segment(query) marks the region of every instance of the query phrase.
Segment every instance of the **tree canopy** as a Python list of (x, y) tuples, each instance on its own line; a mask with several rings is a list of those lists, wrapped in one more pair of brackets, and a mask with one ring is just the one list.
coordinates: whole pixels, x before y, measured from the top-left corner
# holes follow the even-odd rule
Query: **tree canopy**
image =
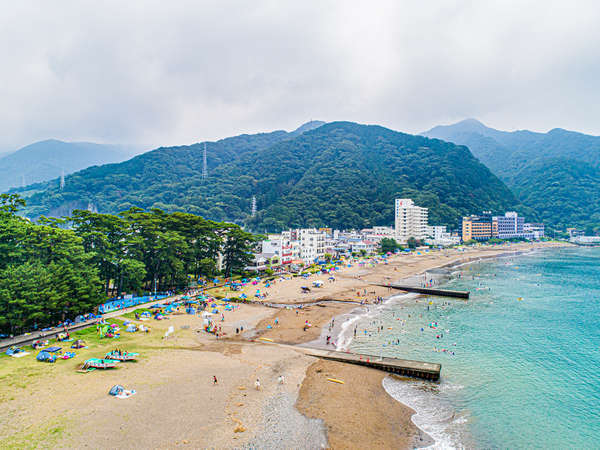
[(92, 311), (109, 297), (128, 292), (180, 289), (189, 286), (189, 277), (214, 276), (217, 272), (217, 263), (222, 256), (224, 273), (228, 276), (241, 271), (249, 264), (257, 237), (230, 223), (213, 222), (192, 214), (176, 212), (170, 214), (158, 209), (148, 211), (132, 208), (117, 215), (101, 214), (83, 210), (75, 210), (69, 219), (47, 219), (43, 217), (36, 224), (17, 215), (19, 208), (25, 206), (23, 200), (14, 194), (1, 194), (0, 199), (0, 331), (14, 333), (59, 322)]

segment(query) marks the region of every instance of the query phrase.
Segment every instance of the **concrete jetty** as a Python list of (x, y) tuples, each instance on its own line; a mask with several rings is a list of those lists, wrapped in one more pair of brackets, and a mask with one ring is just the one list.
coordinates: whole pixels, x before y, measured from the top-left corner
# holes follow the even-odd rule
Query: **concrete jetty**
[(434, 381), (439, 381), (441, 370), (441, 364), (399, 359), (398, 358), (382, 357), (362, 354), (323, 350), (311, 348), (303, 348), (302, 351), (309, 355), (325, 359), (347, 363), (361, 365), (374, 368), (399, 375), (414, 377)]
[(467, 299), (469, 298), (470, 292), (468, 291), (457, 291), (441, 289), (428, 288), (411, 286), (407, 286), (395, 284), (376, 284), (379, 286), (391, 288), (407, 292), (411, 292), (429, 295)]

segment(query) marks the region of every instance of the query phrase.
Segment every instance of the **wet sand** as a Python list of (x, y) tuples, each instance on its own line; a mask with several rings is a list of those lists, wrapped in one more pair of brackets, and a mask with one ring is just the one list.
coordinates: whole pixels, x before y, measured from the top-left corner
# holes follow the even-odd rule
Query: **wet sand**
[[(320, 360), (309, 367), (305, 380), (301, 387), (298, 401), (296, 405), (299, 411), (308, 417), (322, 419), (327, 425), (329, 444), (332, 448), (386, 448), (412, 448), (430, 445), (434, 441), (418, 429), (411, 420), (414, 410), (398, 402), (386, 393), (382, 386), (382, 380), (388, 375), (378, 370), (360, 366), (350, 365), (332, 361)], [(344, 384), (328, 381), (327, 378), (342, 380)]]

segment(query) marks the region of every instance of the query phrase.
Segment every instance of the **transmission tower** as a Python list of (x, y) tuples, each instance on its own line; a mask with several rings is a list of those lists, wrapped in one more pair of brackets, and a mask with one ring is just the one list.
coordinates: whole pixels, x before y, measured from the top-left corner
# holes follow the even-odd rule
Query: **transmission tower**
[(256, 214), (257, 210), (257, 207), (256, 198), (254, 194), (252, 197), (252, 206), (251, 215), (253, 218)]
[(61, 173), (60, 182), (60, 188), (61, 190), (64, 189), (65, 185), (65, 179), (64, 168)]
[(208, 175), (207, 164), (207, 154), (206, 143), (204, 143), (203, 160), (203, 161), (202, 179), (205, 181)]

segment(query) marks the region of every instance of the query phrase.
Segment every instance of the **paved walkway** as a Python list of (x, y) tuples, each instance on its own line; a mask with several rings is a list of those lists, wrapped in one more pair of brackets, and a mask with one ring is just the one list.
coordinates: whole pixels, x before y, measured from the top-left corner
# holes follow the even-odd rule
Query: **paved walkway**
[[(28, 344), (39, 339), (48, 339), (56, 337), (59, 333), (64, 332), (64, 327), (59, 327), (45, 332), (40, 331), (29, 333), (0, 341), (0, 351), (4, 351), (12, 346), (20, 346)], [(106, 319), (116, 317), (143, 307), (148, 307), (168, 301), (177, 301), (182, 295), (175, 295), (177, 296), (167, 297), (157, 300), (141, 304), (127, 308), (116, 310), (102, 315), (102, 319)], [(73, 324), (66, 329), (70, 332), (86, 328), (95, 325), (100, 319), (96, 318), (91, 320), (74, 324)]]

